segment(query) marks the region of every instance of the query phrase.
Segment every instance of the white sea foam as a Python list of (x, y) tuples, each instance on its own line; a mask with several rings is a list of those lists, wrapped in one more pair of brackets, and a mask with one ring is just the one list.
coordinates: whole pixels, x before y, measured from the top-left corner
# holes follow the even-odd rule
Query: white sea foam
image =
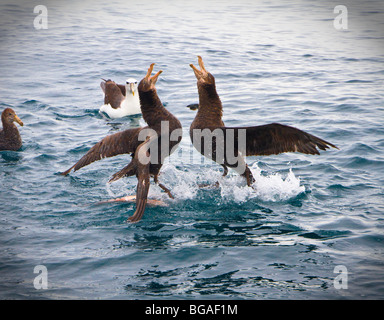
[[(204, 168), (198, 173), (177, 168), (172, 163), (166, 163), (162, 168), (159, 178), (160, 182), (169, 188), (177, 201), (182, 200), (197, 199), (197, 194), (200, 189), (199, 184), (205, 183), (213, 187), (207, 187), (207, 193), (212, 188), (216, 188), (214, 183), (219, 182), (219, 187), (221, 198), (219, 202), (226, 202), (233, 201), (237, 203), (241, 203), (255, 198), (264, 201), (273, 201), (271, 202), (285, 201), (296, 196), (305, 191), (305, 187), (301, 183), (300, 179), (296, 177), (291, 168), (288, 174), (274, 173), (264, 174), (255, 162), (251, 168), (255, 181), (252, 189), (246, 185), (245, 179), (234, 172), (230, 171), (226, 177), (222, 177), (222, 172), (214, 167), (210, 168)], [(115, 198), (135, 194), (136, 188), (136, 180), (132, 181), (133, 177), (128, 179), (122, 179), (112, 184), (106, 184), (106, 189), (109, 196)], [(153, 182), (148, 194), (149, 198), (158, 199), (166, 201), (170, 198), (158, 187), (154, 186)]]

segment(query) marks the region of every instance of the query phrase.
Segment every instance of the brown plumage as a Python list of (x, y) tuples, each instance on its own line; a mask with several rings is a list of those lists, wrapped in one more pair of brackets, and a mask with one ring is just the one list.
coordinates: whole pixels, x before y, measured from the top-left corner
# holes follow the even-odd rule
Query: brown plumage
[[(307, 154), (320, 154), (318, 149), (325, 150), (330, 147), (337, 148), (336, 146), (315, 136), (296, 128), (276, 123), (258, 126), (240, 127), (226, 127), (222, 120), (222, 104), (216, 90), (215, 79), (205, 68), (201, 57), (197, 56), (200, 70), (192, 64), (190, 65), (194, 72), (197, 79), (197, 83), (199, 98), (198, 112), (190, 127), (190, 136), (196, 149), (204, 155), (222, 165), (224, 169), (224, 175), (226, 175), (229, 167), (233, 168), (246, 178), (249, 186), (255, 181), (251, 172), (242, 156), (250, 156), (279, 154), (285, 152), (299, 152)], [(234, 158), (237, 157), (237, 163), (230, 161), (227, 156), (228, 139), (232, 140)], [(200, 136), (195, 133), (208, 128), (210, 136)], [(241, 149), (238, 143), (238, 139), (240, 136), (245, 138), (245, 145)], [(207, 142), (208, 148), (204, 149), (204, 143), (207, 138), (212, 139)], [(217, 148), (218, 143), (223, 150)]]
[[(150, 176), (154, 176), (154, 180), (172, 199), (173, 197), (168, 188), (158, 182), (158, 175), (164, 161), (181, 141), (182, 133), (181, 124), (177, 118), (164, 108), (157, 94), (155, 86), (157, 80), (162, 71), (157, 72), (152, 78), (151, 75), (154, 64), (151, 64), (146, 75), (141, 81), (138, 87), (143, 118), (148, 125), (147, 127), (130, 129), (107, 136), (91, 148), (77, 163), (62, 174), (67, 175), (72, 169), (77, 170), (93, 162), (103, 158), (115, 156), (121, 154), (131, 154), (132, 158), (131, 162), (121, 170), (113, 175), (109, 182), (115, 181), (123, 177), (128, 176), (136, 175), (138, 181), (136, 193), (136, 210), (133, 216), (128, 219), (131, 222), (138, 222), (142, 217), (144, 213), (147, 201), (147, 196), (150, 184)], [(166, 132), (162, 131), (162, 122), (169, 125), (169, 131)], [(156, 145), (158, 153), (154, 152)]]
[(120, 108), (121, 102), (125, 99), (126, 93), (126, 89), (124, 85), (118, 84), (113, 81), (109, 79), (108, 80), (102, 79), (104, 81), (100, 83), (100, 86), (105, 94), (104, 99), (104, 104), (110, 104), (112, 108), (116, 109)]
[(18, 129), (14, 123), (16, 122), (23, 127), (23, 123), (20, 119), (16, 114), (14, 110), (10, 108), (7, 108), (2, 112), (1, 119), (3, 127), (0, 131), (0, 150), (9, 150), (16, 151), (20, 149), (22, 145), (22, 140)]

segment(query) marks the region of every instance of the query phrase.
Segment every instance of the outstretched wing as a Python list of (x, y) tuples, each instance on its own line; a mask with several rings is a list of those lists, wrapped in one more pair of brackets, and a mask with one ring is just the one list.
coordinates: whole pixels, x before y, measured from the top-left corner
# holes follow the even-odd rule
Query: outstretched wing
[(244, 136), (244, 131), (240, 132), (241, 130), (245, 130), (245, 150), (247, 156), (262, 155), (270, 155), (288, 152), (299, 152), (307, 154), (320, 154), (318, 149), (325, 150), (331, 147), (339, 149), (335, 145), (299, 129), (289, 126), (275, 123), (265, 125), (248, 127), (228, 127), (220, 128), (224, 130), (226, 139), (230, 136), (235, 138), (234, 139), (235, 150), (238, 150), (238, 139)]
[(107, 136), (93, 146), (77, 163), (66, 171), (60, 174), (66, 175), (73, 169), (75, 171), (95, 161), (108, 157), (112, 157), (121, 154), (127, 154), (135, 152), (136, 148), (143, 142), (138, 140), (139, 132), (144, 128), (135, 128), (129, 129)]
[(123, 85), (119, 85), (115, 83), (115, 82), (111, 80), (107, 80), (100, 83), (100, 87), (101, 87), (105, 95), (104, 100), (104, 104), (110, 104), (112, 108), (116, 109), (120, 107), (121, 103), (125, 98), (125, 88)]

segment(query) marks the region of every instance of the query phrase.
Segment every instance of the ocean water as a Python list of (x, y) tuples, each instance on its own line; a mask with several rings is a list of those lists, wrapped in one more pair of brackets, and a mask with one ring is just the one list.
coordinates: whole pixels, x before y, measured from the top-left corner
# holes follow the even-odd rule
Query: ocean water
[[(19, 152), (0, 151), (0, 299), (384, 299), (384, 127), (384, 4), (380, 1), (342, 1), (348, 11), (348, 29), (338, 29), (334, 26), (336, 1), (289, 1), (84, 1), (79, 2), (47, 1), (48, 29), (36, 29), (34, 8), (40, 1), (0, 1), (0, 107), (13, 107), (25, 125), (20, 128), (24, 146)], [(136, 179), (131, 177), (108, 185), (107, 180), (130, 161), (127, 155), (101, 160), (65, 177), (56, 174), (71, 166), (95, 143), (108, 134), (145, 124), (140, 116), (111, 120), (98, 113), (103, 101), (99, 78), (110, 78), (121, 84), (129, 76), (141, 80), (151, 62), (164, 71), (156, 85), (163, 104), (182, 121), (184, 133), (179, 149), (164, 166), (159, 179), (175, 193), (172, 201), (155, 185), (151, 184), (150, 197), (164, 201), (166, 206), (148, 207), (141, 222), (129, 225), (126, 220), (136, 210), (133, 203), (98, 203), (105, 200), (135, 193)], [(266, 157), (248, 157), (247, 161), (255, 175), (257, 190), (251, 189), (234, 172), (221, 178), (221, 167), (201, 157), (192, 147), (187, 130), (195, 115), (186, 105), (198, 102), (196, 81), (189, 64), (197, 64), (197, 55), (201, 55), (208, 70), (216, 77), (217, 89), (224, 106), (224, 122), (229, 126), (255, 125), (277, 122), (298, 127), (333, 143), (339, 147), (316, 156), (292, 153)], [(47, 289), (36, 287), (34, 268), (43, 265), (48, 272)], [(213, 183), (220, 181), (220, 188), (198, 188), (198, 183)]]

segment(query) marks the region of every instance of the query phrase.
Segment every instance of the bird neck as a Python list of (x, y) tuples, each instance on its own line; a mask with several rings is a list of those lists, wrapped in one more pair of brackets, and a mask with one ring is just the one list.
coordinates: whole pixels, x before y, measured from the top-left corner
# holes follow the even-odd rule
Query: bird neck
[(5, 121), (3, 121), (3, 128), (4, 136), (10, 139), (15, 139), (19, 137), (20, 136), (19, 131), (17, 127), (14, 123), (10, 123)]
[(2, 119), (3, 130), (5, 134), (10, 133), (17, 131), (18, 131), (17, 127), (16, 126), (13, 122), (11, 123), (10, 123), (4, 119)]
[(142, 114), (145, 121), (150, 127), (156, 127), (162, 120), (166, 120), (169, 113), (164, 107), (159, 98), (155, 89), (144, 92), (139, 90), (139, 95)]
[(202, 117), (208, 120), (214, 120), (220, 123), (222, 118), (223, 113), (222, 112), (222, 104), (220, 99), (217, 93), (215, 85), (211, 85), (198, 86), (199, 100), (199, 106), (197, 114), (198, 117)]

